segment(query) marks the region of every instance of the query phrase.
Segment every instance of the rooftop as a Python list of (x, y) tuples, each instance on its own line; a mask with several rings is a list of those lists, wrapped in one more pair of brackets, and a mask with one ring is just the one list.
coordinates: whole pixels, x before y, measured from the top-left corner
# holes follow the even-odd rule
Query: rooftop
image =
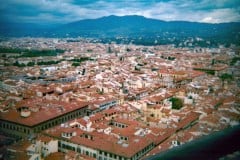
[[(85, 102), (79, 102), (77, 101), (73, 103), (69, 103), (60, 101), (54, 101), (39, 99), (27, 99), (29, 100), (24, 100), (18, 103), (17, 107), (16, 108), (18, 109), (12, 109), (7, 112), (3, 113), (1, 113), (0, 118), (0, 120), (3, 120), (12, 122), (28, 126), (34, 126), (46, 121), (63, 115), (72, 111), (80, 109), (85, 107), (89, 104)], [(21, 112), (27, 112), (25, 113), (29, 116), (25, 116), (21, 115)], [(24, 106), (24, 110), (22, 109)]]

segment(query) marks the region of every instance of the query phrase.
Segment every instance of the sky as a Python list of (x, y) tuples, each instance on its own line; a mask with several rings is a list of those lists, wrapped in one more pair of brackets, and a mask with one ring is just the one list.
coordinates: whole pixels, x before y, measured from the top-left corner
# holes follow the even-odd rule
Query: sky
[(150, 18), (168, 21), (185, 21), (202, 22), (211, 23), (234, 22), (240, 22), (240, 0), (5, 0), (1, 2), (0, 9), (0, 21), (9, 22), (38, 23), (49, 24), (63, 24), (84, 19), (93, 19), (105, 16), (114, 15), (120, 16), (129, 15), (139, 15)]

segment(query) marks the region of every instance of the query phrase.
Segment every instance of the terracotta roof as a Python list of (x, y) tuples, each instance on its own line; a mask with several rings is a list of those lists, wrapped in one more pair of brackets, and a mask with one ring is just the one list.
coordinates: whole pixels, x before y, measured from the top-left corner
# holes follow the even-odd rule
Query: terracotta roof
[(53, 139), (49, 137), (44, 135), (39, 135), (41, 136), (37, 137), (37, 140), (40, 140), (42, 142), (46, 142), (47, 143), (51, 141)]
[(44, 159), (47, 160), (65, 160), (65, 153), (59, 152), (54, 152), (56, 153), (51, 153)]
[(21, 117), (20, 112), (14, 109), (10, 110), (8, 111), (10, 112), (2, 113), (1, 112), (0, 119), (20, 124), (28, 126), (33, 126), (38, 124), (65, 114), (72, 111), (85, 107), (89, 104), (85, 102), (68, 103), (60, 101), (38, 100), (40, 99), (29, 99), (31, 100), (27, 100), (21, 105), (29, 107), (29, 110), (34, 107), (38, 108), (39, 106), (39, 111), (35, 112), (31, 111), (31, 113), (29, 117)]
[(18, 142), (13, 144), (9, 146), (8, 145), (8, 149), (18, 151), (16, 152), (21, 152), (19, 151), (23, 152), (27, 151), (26, 150), (31, 144), (29, 141), (25, 140), (20, 140), (22, 141), (18, 141)]
[(151, 101), (156, 102), (158, 102), (164, 100), (173, 96), (172, 94), (165, 93), (167, 94), (163, 95), (154, 96), (148, 99)]
[(195, 112), (192, 112), (188, 114), (181, 120), (180, 121), (177, 125), (178, 130), (182, 129), (183, 128), (193, 122), (199, 119), (200, 114)]
[(80, 137), (81, 136), (76, 136), (71, 139), (70, 141), (74, 142), (72, 143), (80, 144), (93, 148), (111, 153), (119, 155), (126, 157), (131, 157), (139, 151), (146, 147), (147, 146), (152, 143), (152, 140), (151, 140), (146, 137), (138, 137), (137, 139), (133, 139), (124, 144), (126, 144), (126, 146), (125, 146), (122, 144), (118, 144), (118, 139), (108, 135), (102, 134), (100, 135), (92, 140)]
[[(110, 127), (112, 128), (112, 132), (110, 134), (106, 134), (102, 132), (95, 130), (91, 132), (82, 131), (81, 129), (77, 128), (69, 128), (70, 129), (75, 131), (77, 135), (70, 138), (70, 139), (67, 140), (73, 143), (84, 145), (84, 146), (114, 154), (116, 154), (125, 157), (131, 157), (138, 152), (155, 141), (153, 139), (151, 134), (147, 134), (143, 136), (138, 136), (133, 134), (138, 130), (136, 129), (138, 129), (133, 120), (128, 120), (124, 119), (120, 120), (119, 117), (117, 121), (119, 121), (129, 124), (129, 126), (125, 128), (119, 128), (111, 126), (105, 126), (103, 129), (107, 128), (105, 127)], [(63, 132), (68, 129), (64, 127), (58, 126), (52, 129), (48, 129), (45, 133), (54, 137), (62, 139), (61, 134)], [(120, 141), (118, 137), (116, 135), (126, 136), (130, 139), (124, 141)], [(80, 136), (84, 134), (91, 135), (92, 139), (85, 138), (85, 136)], [(98, 124), (93, 124), (95, 125), (99, 125), (102, 123), (96, 123)], [(104, 123), (106, 124), (107, 122)]]

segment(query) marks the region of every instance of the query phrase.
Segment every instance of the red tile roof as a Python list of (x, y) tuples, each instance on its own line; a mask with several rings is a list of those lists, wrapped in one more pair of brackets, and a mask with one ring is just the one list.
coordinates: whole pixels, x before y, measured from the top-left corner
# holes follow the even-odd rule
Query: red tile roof
[(8, 111), (10, 112), (2, 113), (1, 112), (0, 119), (28, 126), (33, 126), (46, 121), (63, 115), (70, 112), (87, 106), (89, 104), (85, 102), (65, 103), (67, 102), (57, 101), (53, 101), (37, 99), (28, 99), (30, 100), (26, 100), (19, 105), (17, 106), (27, 106), (31, 111), (31, 108), (35, 107), (39, 107), (39, 111), (35, 112), (32, 111), (29, 117), (21, 117), (20, 112), (14, 109), (10, 110)]
[[(112, 132), (110, 134), (106, 134), (102, 132), (95, 130), (91, 132), (87, 132), (82, 130), (78, 128), (67, 128), (58, 126), (53, 128), (54, 129), (48, 129), (45, 133), (54, 137), (62, 139), (64, 137), (61, 137), (61, 133), (68, 129), (74, 130), (76, 133), (76, 135), (67, 140), (73, 143), (84, 145), (84, 146), (114, 154), (116, 154), (125, 157), (131, 157), (138, 152), (154, 142), (153, 135), (151, 134), (145, 134), (144, 136), (134, 135), (134, 134), (138, 129), (138, 128), (135, 121), (126, 119), (122, 119), (118, 118), (116, 121), (126, 124), (130, 125), (129, 126), (125, 128), (118, 128), (113, 126), (107, 125), (103, 128), (104, 130), (107, 126), (112, 128)], [(128, 137), (128, 140), (124, 140), (120, 141), (118, 135)], [(85, 138), (85, 136), (80, 136), (84, 134), (89, 135), (93, 138), (91, 139)], [(99, 125), (102, 123), (98, 122), (100, 123), (94, 124), (95, 125)], [(105, 122), (105, 124), (107, 123), (109, 122)]]
[(51, 153), (44, 159), (47, 160), (65, 160), (65, 153), (59, 152), (54, 152), (56, 153)]
[(195, 112), (192, 112), (188, 114), (181, 120), (180, 121), (177, 125), (177, 129), (179, 130), (185, 127), (195, 121), (199, 119), (200, 114)]

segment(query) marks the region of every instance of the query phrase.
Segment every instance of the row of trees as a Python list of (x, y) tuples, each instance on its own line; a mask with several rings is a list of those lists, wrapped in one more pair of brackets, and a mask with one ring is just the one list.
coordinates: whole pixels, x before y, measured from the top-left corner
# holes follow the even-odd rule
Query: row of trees
[(65, 51), (61, 49), (56, 49), (52, 50), (46, 49), (42, 50), (28, 49), (12, 48), (0, 48), (0, 53), (20, 53), (20, 55), (14, 58), (25, 57), (32, 57), (49, 56), (58, 56), (56, 55), (61, 54), (65, 52)]
[[(17, 60), (14, 64), (13, 62), (13, 65), (19, 67), (34, 66), (35, 64), (35, 62), (28, 62), (27, 64), (23, 63), (19, 63)], [(48, 65), (57, 64), (62, 61), (49, 61), (45, 62), (41, 61), (42, 62), (37, 62), (37, 65)]]
[(69, 61), (73, 61), (72, 66), (76, 66), (74, 67), (79, 66), (80, 66), (81, 62), (92, 60), (91, 58), (87, 57), (83, 57), (79, 58), (76, 58)]
[(168, 57), (161, 56), (162, 59), (172, 60), (171, 61), (175, 60), (175, 57), (168, 56)]
[[(61, 62), (62, 60), (55, 61), (51, 60), (53, 61), (45, 61), (47, 62), (41, 61), (36, 63), (34, 62), (28, 62), (27, 64), (21, 63), (20, 64), (17, 60), (15, 63), (13, 63), (14, 66), (23, 67), (30, 66), (34, 66), (35, 64), (40, 65), (48, 65), (57, 64)], [(80, 66), (80, 63), (86, 61), (91, 60), (91, 59), (87, 57), (83, 57), (79, 59), (74, 59), (70, 61), (73, 61), (72, 66)]]
[(83, 57), (79, 58), (76, 58), (69, 61), (77, 62), (81, 62), (79, 63), (86, 61), (91, 60), (91, 58), (87, 57)]

